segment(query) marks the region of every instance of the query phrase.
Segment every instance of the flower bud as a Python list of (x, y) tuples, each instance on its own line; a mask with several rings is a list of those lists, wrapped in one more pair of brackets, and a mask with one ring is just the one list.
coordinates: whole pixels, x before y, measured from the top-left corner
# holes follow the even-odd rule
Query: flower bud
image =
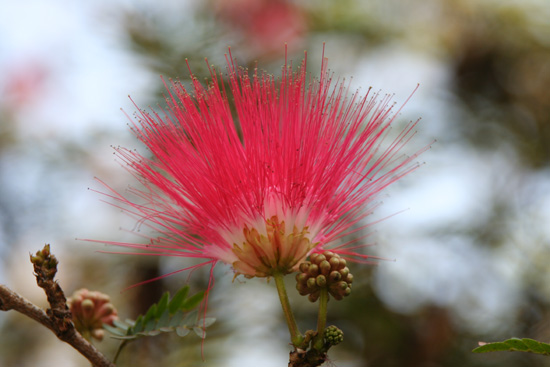
[(319, 267), (321, 274), (326, 275), (328, 275), (331, 269), (331, 266), (329, 262), (325, 260), (319, 264)]
[(300, 272), (305, 273), (307, 272), (310, 265), (310, 263), (308, 262), (304, 262), (300, 264), (299, 268)]
[(88, 318), (92, 316), (94, 309), (95, 306), (93, 301), (90, 299), (84, 299), (81, 303), (81, 307), (83, 316), (86, 318)]
[(348, 284), (345, 281), (341, 281), (336, 284), (337, 288), (341, 290), (346, 290), (344, 289), (348, 288)]
[(315, 253), (310, 255), (310, 261), (303, 262), (299, 267), (300, 273), (296, 275), (296, 288), (301, 295), (309, 295), (309, 300), (314, 302), (319, 298), (321, 289), (327, 289), (329, 293), (335, 300), (340, 300), (351, 293), (351, 285), (353, 281), (353, 276), (349, 273), (349, 269), (346, 265), (346, 261), (336, 254), (329, 251), (322, 253)]
[(342, 277), (340, 273), (341, 272), (336, 271), (332, 271), (329, 276), (329, 278), (332, 282), (336, 282), (340, 281)]
[(311, 264), (308, 270), (308, 274), (310, 274), (312, 276), (317, 276), (319, 273), (319, 267), (315, 264)]
[(296, 281), (300, 283), (305, 283), (307, 281), (308, 277), (308, 275), (304, 273), (300, 273), (296, 275)]
[(329, 262), (332, 268), (336, 270), (339, 268), (340, 262), (339, 258), (335, 256), (334, 256), (330, 258)]
[(339, 269), (342, 269), (346, 267), (347, 263), (345, 259), (341, 258), (339, 260)]
[(104, 333), (103, 328), (103, 324), (114, 325), (114, 321), (118, 319), (116, 308), (110, 302), (110, 298), (105, 294), (98, 292), (92, 292), (86, 289), (80, 289), (68, 298), (67, 302), (72, 315), (73, 321), (77, 330), (84, 335), (89, 335), (98, 340), (102, 340)]
[(316, 284), (320, 287), (322, 288), (326, 286), (327, 282), (326, 277), (324, 275), (320, 275), (316, 277)]
[(308, 296), (308, 300), (311, 302), (316, 302), (318, 299), (320, 295), (320, 292), (316, 291), (318, 292), (313, 293)]
[(333, 325), (328, 327), (324, 330), (323, 336), (324, 336), (325, 343), (331, 346), (337, 345), (343, 341), (344, 334), (343, 334), (342, 330)]
[(315, 254), (317, 255), (315, 260), (314, 263), (316, 263), (318, 266), (321, 262), (326, 261), (326, 257), (322, 254)]
[(317, 259), (319, 255), (319, 253), (314, 253), (310, 255), (310, 261), (315, 264), (317, 264)]

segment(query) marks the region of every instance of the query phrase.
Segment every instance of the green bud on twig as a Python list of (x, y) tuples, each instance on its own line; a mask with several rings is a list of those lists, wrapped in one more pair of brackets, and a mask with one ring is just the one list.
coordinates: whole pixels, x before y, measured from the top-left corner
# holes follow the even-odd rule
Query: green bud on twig
[(34, 266), (35, 273), (40, 276), (42, 280), (46, 281), (49, 280), (53, 280), (57, 272), (58, 261), (54, 255), (50, 253), (50, 245), (46, 244), (43, 249), (38, 251), (35, 255), (30, 255), (30, 259)]
[(344, 337), (343, 331), (336, 327), (336, 326), (333, 325), (328, 327), (324, 330), (324, 335), (325, 343), (329, 346), (333, 346), (338, 344), (342, 342), (343, 340), (343, 335)]

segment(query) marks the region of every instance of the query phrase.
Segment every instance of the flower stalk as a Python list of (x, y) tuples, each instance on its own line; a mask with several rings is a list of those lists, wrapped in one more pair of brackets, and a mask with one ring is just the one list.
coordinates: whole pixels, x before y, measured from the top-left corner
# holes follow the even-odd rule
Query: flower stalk
[(329, 294), (327, 288), (321, 288), (320, 292), (319, 301), (319, 307), (317, 325), (317, 334), (314, 340), (313, 345), (314, 348), (320, 351), (324, 348), (324, 331), (326, 327), (327, 314), (328, 306)]
[(297, 325), (295, 318), (291, 309), (290, 304), (286, 290), (284, 282), (284, 275), (279, 272), (275, 272), (273, 275), (281, 304), (285, 318), (287, 324), (289, 329), (292, 344), (296, 347), (300, 346), (302, 344), (304, 337), (300, 332)]

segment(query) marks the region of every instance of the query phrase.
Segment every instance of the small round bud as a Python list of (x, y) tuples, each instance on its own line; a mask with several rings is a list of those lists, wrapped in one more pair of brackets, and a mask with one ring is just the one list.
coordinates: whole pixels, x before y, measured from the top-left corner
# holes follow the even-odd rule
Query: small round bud
[(340, 261), (338, 257), (334, 256), (330, 258), (329, 262), (331, 266), (334, 270), (337, 270), (340, 264)]
[(316, 302), (318, 299), (320, 295), (320, 293), (318, 292), (314, 292), (316, 293), (313, 293), (308, 296), (308, 300), (311, 302)]
[(308, 277), (308, 275), (304, 273), (298, 273), (296, 276), (296, 281), (300, 283), (305, 283), (307, 281)]
[(315, 262), (318, 266), (321, 262), (326, 261), (326, 257), (322, 254), (317, 254), (318, 256), (316, 258)]
[(310, 274), (312, 276), (317, 276), (319, 273), (319, 269), (317, 265), (315, 264), (311, 264), (308, 270), (308, 274)]
[(328, 262), (332, 257), (336, 256), (335, 255), (333, 252), (329, 251), (326, 251), (322, 254), (324, 254)]
[(327, 283), (326, 277), (323, 275), (318, 275), (316, 278), (316, 284), (320, 287), (325, 287)]
[(341, 274), (343, 279), (345, 279), (349, 273), (349, 268), (345, 267), (344, 268), (339, 270), (340, 274)]
[(341, 272), (336, 271), (332, 271), (329, 276), (329, 278), (332, 282), (336, 282), (340, 281), (342, 277), (340, 273)]
[(341, 281), (336, 284), (336, 287), (341, 290), (346, 290), (344, 289), (348, 288), (348, 284), (344, 281)]
[(307, 288), (311, 289), (315, 289), (317, 284), (316, 283), (316, 278), (312, 278), (314, 277), (307, 279)]
[(305, 273), (307, 272), (310, 265), (310, 263), (308, 262), (304, 262), (300, 264), (299, 268), (300, 272)]
[(327, 275), (330, 273), (331, 267), (330, 263), (328, 261), (324, 260), (325, 261), (320, 262), (319, 267), (320, 271), (323, 275)]
[(297, 283), (296, 286), (296, 288), (300, 295), (306, 295), (310, 293), (310, 291), (305, 283), (304, 284), (300, 283)]
[(340, 265), (339, 263), (339, 268), (342, 269), (345, 267), (346, 267), (347, 263), (345, 259), (341, 258), (339, 260)]
[(94, 302), (90, 299), (84, 299), (83, 301), (82, 299), (81, 305), (82, 309), (86, 311), (93, 310), (94, 306)]
[(104, 337), (105, 333), (103, 329), (94, 329), (93, 331), (92, 329), (91, 336), (94, 338), (100, 341), (102, 341)]
[(80, 306), (82, 310), (82, 313), (85, 318), (90, 318), (93, 314), (95, 306), (94, 302), (90, 299), (85, 299), (81, 302)]
[(317, 263), (317, 259), (320, 254), (318, 253), (314, 253), (310, 255), (310, 261), (315, 264)]
[(328, 326), (324, 331), (324, 335), (325, 343), (331, 346), (337, 345), (343, 341), (344, 334), (343, 334), (342, 330), (341, 330), (335, 326)]
[(348, 274), (345, 280), (350, 286), (353, 281), (353, 276), (350, 272), (350, 274)]

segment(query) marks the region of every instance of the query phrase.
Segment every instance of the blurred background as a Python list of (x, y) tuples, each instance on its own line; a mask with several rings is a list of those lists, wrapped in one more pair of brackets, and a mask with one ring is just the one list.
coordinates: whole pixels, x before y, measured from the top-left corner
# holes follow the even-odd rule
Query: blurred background
[[(102, 190), (96, 176), (122, 193), (133, 180), (112, 154), (112, 146), (142, 149), (127, 127), (127, 120), (120, 108), (130, 115), (135, 109), (127, 94), (141, 107), (162, 104), (163, 85), (158, 75), (187, 81), (189, 76), (185, 59), (200, 80), (209, 75), (203, 58), (223, 70), (228, 45), (240, 65), (255, 66), (277, 75), (283, 63), (285, 42), (291, 59), (298, 63), (307, 49), (310, 73), (318, 76), (323, 42), (332, 72), (351, 81), (351, 90), (369, 88), (395, 94), (395, 101), (402, 104), (419, 83), (420, 87), (398, 118), (398, 125), (422, 117), (416, 138), (407, 153), (436, 141), (420, 158), (421, 168), (390, 188), (372, 222), (390, 217), (370, 227), (369, 252), (390, 259), (376, 266), (350, 265), (356, 280), (352, 295), (341, 302), (329, 302), (329, 322), (345, 330), (345, 342), (330, 351), (331, 365), (343, 367), (368, 366), (452, 367), (467, 366), (550, 366), (549, 357), (517, 353), (472, 354), (478, 342), (526, 336), (550, 343), (550, 37), (550, 3), (546, 0), (339, 0), (240, 0), (134, 1), (0, 0), (0, 281), (40, 306), (46, 306), (45, 297), (35, 282), (27, 255), (49, 242), (61, 263), (58, 279), (68, 295), (82, 286), (110, 294), (122, 318), (135, 317), (167, 290), (175, 291), (189, 281), (195, 292), (206, 287), (209, 269), (178, 275), (125, 291), (128, 286), (190, 265), (178, 259), (156, 259), (98, 253), (105, 246), (77, 240), (86, 238), (116, 241), (136, 241), (134, 222), (90, 189)], [(199, 337), (167, 335), (140, 340), (126, 347), (118, 366), (282, 366), (288, 364), (288, 333), (273, 284), (260, 279), (234, 281), (230, 267), (218, 266), (208, 311), (218, 321), (208, 330), (202, 362)], [(41, 326), (13, 312), (0, 313), (0, 366), (87, 366), (87, 361)], [(293, 293), (292, 301), (302, 330), (315, 327), (316, 307)], [(111, 358), (119, 343), (108, 338), (96, 345)]]

